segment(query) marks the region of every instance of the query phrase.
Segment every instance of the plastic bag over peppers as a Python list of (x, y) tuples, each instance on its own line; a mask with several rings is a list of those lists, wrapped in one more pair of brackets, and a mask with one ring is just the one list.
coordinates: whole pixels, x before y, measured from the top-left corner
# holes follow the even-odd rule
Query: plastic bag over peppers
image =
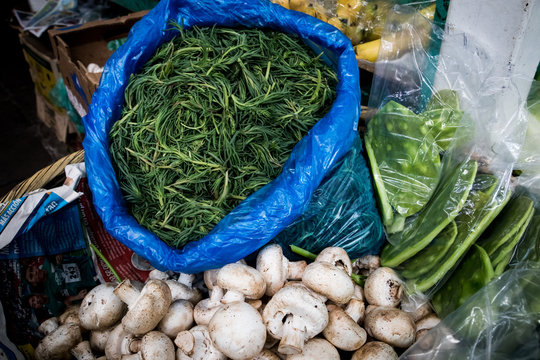
[[(432, 297), (441, 289), (491, 224), (509, 203), (513, 194), (510, 183), (513, 168), (518, 156), (526, 125), (522, 95), (511, 91), (517, 79), (492, 76), (490, 59), (470, 34), (450, 35), (407, 6), (397, 6), (388, 16), (375, 71), (369, 105), (378, 111), (367, 123), (365, 145), (374, 179), (379, 207), (389, 242), (383, 249), (381, 256), (382, 264), (396, 269), (405, 280), (411, 292)], [(510, 94), (520, 106), (509, 112), (497, 105)], [(502, 268), (508, 260), (506, 252), (497, 256), (497, 265)], [(474, 257), (475, 264), (486, 264), (486, 257), (483, 253)], [(447, 51), (438, 53), (443, 40)]]
[[(431, 330), (400, 357), (404, 359), (520, 359), (538, 359), (540, 355), (540, 284), (540, 214), (538, 208), (540, 196), (538, 192), (540, 184), (540, 172), (523, 171), (516, 179), (515, 195), (511, 201), (519, 201), (519, 205), (528, 204), (527, 225), (520, 228), (517, 222), (511, 223), (506, 222), (496, 223), (507, 225), (506, 234), (511, 233), (513, 229), (518, 228), (519, 235), (510, 237), (514, 241), (512, 245), (508, 246), (511, 241), (500, 243), (496, 252), (490, 252), (495, 242), (481, 242), (473, 252), (463, 261), (471, 263), (467, 274), (462, 274), (460, 287), (467, 286), (470, 293), (471, 284), (482, 285), (477, 280), (491, 276), (492, 280), (465, 299), (462, 305), (447, 315), (439, 325)], [(497, 274), (497, 266), (491, 269), (489, 264), (493, 256), (488, 254), (502, 254), (506, 248), (511, 248), (508, 252), (509, 258), (502, 269), (502, 274)], [(481, 261), (470, 262), (482, 253), (486, 254), (487, 266)], [(459, 267), (448, 282), (451, 282), (460, 272)], [(453, 290), (462, 295), (463, 291), (454, 285)], [(446, 292), (447, 300), (457, 293)], [(435, 297), (433, 300), (435, 307), (439, 301)], [(506, 236), (498, 236), (499, 241)], [(495, 234), (490, 232), (492, 240)], [(471, 276), (477, 281), (470, 281)], [(540, 158), (540, 152), (535, 158)]]

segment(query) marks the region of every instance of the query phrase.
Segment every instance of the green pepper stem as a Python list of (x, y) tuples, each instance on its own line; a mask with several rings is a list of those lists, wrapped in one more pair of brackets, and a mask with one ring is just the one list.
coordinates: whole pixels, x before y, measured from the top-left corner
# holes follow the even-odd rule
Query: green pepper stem
[(314, 261), (316, 259), (317, 255), (299, 247), (294, 245), (290, 245), (292, 252), (296, 254)]

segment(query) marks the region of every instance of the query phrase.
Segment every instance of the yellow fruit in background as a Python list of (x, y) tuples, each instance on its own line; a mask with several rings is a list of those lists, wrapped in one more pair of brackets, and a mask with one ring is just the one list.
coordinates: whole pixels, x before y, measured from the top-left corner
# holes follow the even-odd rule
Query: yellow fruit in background
[(325, 7), (319, 4), (314, 4), (313, 7), (315, 10), (315, 16), (316, 18), (325, 22), (329, 22), (328, 21), (327, 11)]
[(272, 2), (282, 6), (288, 9), (289, 9), (289, 0), (272, 0)]
[(419, 13), (431, 21), (435, 20), (434, 19), (436, 8), (436, 3), (433, 4), (428, 6), (424, 8), (419, 10)]
[(308, 1), (306, 0), (289, 0), (289, 9), (302, 12), (306, 11), (309, 5)]
[(358, 17), (360, 12), (363, 8), (363, 0), (338, 0), (336, 7), (336, 17), (344, 19), (350, 24), (356, 23)]
[(381, 43), (381, 39), (371, 41), (354, 46), (356, 57), (358, 59), (366, 60), (374, 63), (377, 59)]
[(337, 28), (342, 32), (345, 32), (345, 26), (342, 21), (338, 18), (337, 17), (333, 17), (329, 19), (328, 19), (327, 23)]
[(359, 44), (363, 39), (363, 28), (358, 26), (352, 25), (354, 26), (349, 26), (345, 27), (345, 31), (344, 32), (346, 36), (350, 39), (352, 44), (355, 45)]

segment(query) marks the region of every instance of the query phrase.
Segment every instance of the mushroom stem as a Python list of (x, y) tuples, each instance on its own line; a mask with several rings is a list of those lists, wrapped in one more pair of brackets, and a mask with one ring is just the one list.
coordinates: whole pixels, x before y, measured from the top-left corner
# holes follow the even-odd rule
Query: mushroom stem
[(299, 321), (296, 316), (290, 314), (285, 318), (285, 322), (283, 326), (283, 335), (278, 347), (278, 351), (283, 354), (292, 355), (301, 353), (303, 349), (304, 345), (304, 326), (303, 322)]
[(288, 262), (287, 277), (287, 279), (294, 280), (301, 280), (302, 276), (307, 265), (307, 262), (303, 260), (299, 261), (291, 262)]
[(179, 273), (179, 276), (177, 280), (180, 283), (185, 285), (189, 287), (192, 287), (193, 281), (195, 280), (196, 276), (197, 275), (184, 273)]
[(116, 296), (129, 306), (135, 303), (140, 294), (139, 290), (135, 288), (129, 279), (126, 279), (115, 288), (114, 293)]
[(232, 290), (228, 290), (225, 294), (221, 299), (221, 303), (226, 304), (234, 302), (243, 301), (245, 300), (245, 296), (241, 293), (237, 291)]
[(356, 322), (362, 321), (364, 316), (365, 311), (364, 302), (360, 300), (356, 299), (351, 299), (347, 305), (345, 309), (345, 312)]

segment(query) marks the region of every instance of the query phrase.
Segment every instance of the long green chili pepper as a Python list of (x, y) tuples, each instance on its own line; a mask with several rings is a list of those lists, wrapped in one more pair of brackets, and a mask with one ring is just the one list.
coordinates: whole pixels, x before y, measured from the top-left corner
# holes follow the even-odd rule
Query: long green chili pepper
[(326, 65), (298, 38), (286, 34), (255, 29), (197, 28), (186, 30), (174, 24), (179, 36), (161, 46), (138, 74), (132, 76), (125, 90), (125, 100), (121, 117), (110, 130), (110, 152), (116, 167), (117, 177), (130, 211), (137, 221), (170, 245), (180, 247), (204, 236), (241, 201), (276, 177), (280, 172), (293, 147), (330, 108), (334, 100), (337, 77), (334, 71)]

